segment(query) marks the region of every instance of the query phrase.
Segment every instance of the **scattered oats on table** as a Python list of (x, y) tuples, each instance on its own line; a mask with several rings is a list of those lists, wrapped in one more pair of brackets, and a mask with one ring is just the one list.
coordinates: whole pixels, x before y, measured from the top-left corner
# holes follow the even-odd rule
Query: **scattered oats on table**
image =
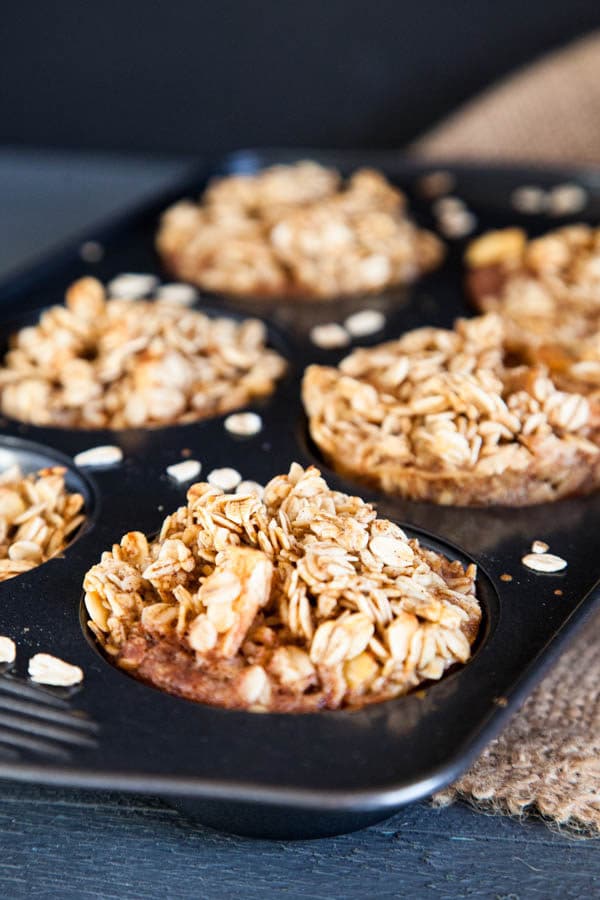
[(68, 491), (65, 482), (65, 468), (60, 466), (50, 467), (24, 475), (17, 465), (0, 473), (0, 582), (33, 569), (64, 550), (84, 520), (84, 499), (81, 494)]
[(181, 202), (164, 212), (157, 238), (157, 247), (167, 268), (177, 277), (211, 291), (237, 295), (323, 300), (345, 295), (378, 292), (391, 286), (414, 281), (419, 275), (436, 267), (443, 257), (443, 247), (437, 236), (416, 226), (408, 217), (405, 195), (374, 170), (358, 170), (344, 184), (338, 171), (305, 161), (292, 165), (273, 166), (256, 174), (230, 176), (211, 183), (198, 203)]
[(358, 707), (404, 694), (426, 681), (440, 679), (448, 668), (468, 660), (482, 617), (475, 590), (476, 569), (427, 549), (392, 522), (378, 517), (374, 508), (357, 497), (331, 490), (315, 467), (305, 469), (294, 462), (288, 474), (275, 477), (266, 485), (262, 499), (252, 494), (227, 494), (205, 482), (189, 488), (186, 504), (165, 519), (158, 538), (151, 542), (140, 532), (128, 532), (84, 577), (85, 601), (93, 633), (115, 663), (130, 674), (176, 695), (222, 707), (291, 712)]
[(587, 397), (559, 386), (553, 374), (541, 365), (531, 366), (525, 357), (520, 365), (505, 341), (503, 320), (495, 313), (467, 320), (458, 320), (453, 330), (426, 327), (407, 332), (400, 339), (353, 351), (335, 367), (311, 365), (305, 371), (302, 392), (312, 438), (328, 463), (344, 475), (402, 496), (449, 505), (529, 505), (596, 488), (600, 483), (600, 398)]
[(171, 300), (108, 299), (103, 285), (94, 278), (83, 278), (71, 285), (66, 294), (66, 306), (55, 306), (41, 313), (38, 325), (22, 329), (11, 337), (11, 347), (0, 368), (0, 407), (4, 415), (40, 426), (95, 429), (151, 428), (194, 421), (230, 412), (271, 393), (286, 367), (283, 357), (267, 347), (267, 330), (261, 321), (249, 318), (239, 322), (229, 317), (212, 318), (195, 309), (188, 309)]

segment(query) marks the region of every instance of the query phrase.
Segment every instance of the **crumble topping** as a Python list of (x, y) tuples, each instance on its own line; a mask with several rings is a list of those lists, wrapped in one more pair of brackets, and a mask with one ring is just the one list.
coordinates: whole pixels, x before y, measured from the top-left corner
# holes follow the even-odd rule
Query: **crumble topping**
[(129, 532), (85, 575), (84, 588), (91, 629), (117, 665), (160, 688), (199, 701), (228, 707), (284, 711), (305, 711), (359, 706), (404, 694), (426, 680), (438, 680), (451, 665), (468, 661), (482, 615), (475, 593), (476, 566), (452, 561), (411, 539), (393, 522), (378, 518), (374, 508), (357, 497), (331, 490), (315, 467), (304, 469), (294, 462), (288, 474), (275, 477), (266, 485), (262, 498), (253, 493), (227, 494), (205, 482), (193, 485), (187, 493), (187, 504), (166, 518), (158, 538), (151, 542), (140, 532)]
[(443, 255), (442, 244), (433, 234), (417, 227), (407, 216), (405, 195), (376, 171), (366, 169), (355, 172), (344, 184), (338, 172), (307, 161), (285, 166), (275, 166), (253, 175), (228, 176), (211, 184), (197, 204), (182, 201), (165, 212), (157, 238), (157, 247), (168, 267), (178, 277), (212, 291), (251, 296), (292, 295), (316, 299), (381, 291), (390, 286), (406, 283), (438, 265)]
[(38, 324), (22, 329), (14, 335), (0, 371), (0, 405), (4, 414), (35, 425), (93, 429), (148, 428), (193, 421), (241, 408), (256, 398), (270, 394), (286, 368), (282, 357), (266, 346), (267, 336), (264, 324), (256, 319), (211, 318), (199, 311), (182, 307), (179, 301), (108, 298), (104, 286), (94, 278), (83, 278), (71, 285), (66, 294), (66, 306), (53, 306), (41, 314)]
[(426, 327), (410, 331), (397, 340), (353, 351), (337, 368), (312, 365), (304, 373), (303, 395), (311, 436), (328, 461), (341, 472), (403, 496), (446, 504), (523, 504), (539, 502), (594, 487), (600, 478), (600, 459), (597, 402), (581, 394), (559, 389), (545, 365), (512, 364), (507, 358), (503, 321), (498, 315), (490, 314), (469, 320), (458, 320), (453, 330)]

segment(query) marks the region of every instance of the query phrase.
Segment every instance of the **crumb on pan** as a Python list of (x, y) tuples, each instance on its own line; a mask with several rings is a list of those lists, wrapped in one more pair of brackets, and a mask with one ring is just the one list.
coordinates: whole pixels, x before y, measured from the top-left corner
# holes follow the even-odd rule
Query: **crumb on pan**
[(356, 707), (401, 695), (426, 681), (439, 679), (450, 666), (468, 661), (482, 615), (475, 591), (476, 569), (424, 548), (392, 522), (378, 518), (374, 508), (360, 499), (330, 489), (317, 469), (293, 464), (288, 475), (277, 476), (266, 485), (262, 499), (252, 494), (225, 494), (204, 482), (190, 487), (187, 504), (165, 519), (159, 537), (150, 543), (139, 531), (126, 534), (84, 577), (85, 600), (93, 632), (118, 666), (166, 691), (214, 705), (285, 712)]
[(358, 170), (344, 184), (337, 171), (306, 161), (292, 165), (271, 167), (257, 174), (229, 176), (211, 183), (198, 204), (183, 201), (165, 211), (157, 238), (157, 247), (165, 263), (176, 276), (211, 291), (254, 296), (290, 295), (316, 299), (381, 291), (389, 286), (406, 283), (438, 265), (443, 255), (442, 244), (434, 234), (419, 228), (407, 217), (405, 195), (374, 170)]
[(65, 468), (60, 466), (50, 467), (25, 475), (18, 466), (13, 466), (0, 474), (0, 582), (33, 569), (64, 550), (84, 520), (84, 499), (81, 494), (67, 491), (65, 480)]
[(66, 294), (66, 306), (55, 306), (41, 313), (38, 324), (22, 329), (11, 338), (11, 347), (0, 368), (0, 404), (4, 415), (40, 426), (95, 429), (147, 428), (190, 422), (228, 412), (271, 393), (285, 369), (285, 360), (268, 346), (265, 325), (257, 319), (214, 318), (170, 300), (108, 299), (103, 285), (94, 278), (83, 278), (71, 285)]
[(596, 488), (600, 480), (600, 439), (597, 400), (558, 388), (544, 365), (530, 366), (506, 357), (502, 319), (492, 314), (469, 320), (458, 320), (453, 330), (423, 327), (376, 347), (356, 349), (335, 368), (311, 365), (304, 374), (303, 395), (311, 436), (327, 460), (336, 470), (387, 491), (416, 499), (454, 505), (526, 505)]

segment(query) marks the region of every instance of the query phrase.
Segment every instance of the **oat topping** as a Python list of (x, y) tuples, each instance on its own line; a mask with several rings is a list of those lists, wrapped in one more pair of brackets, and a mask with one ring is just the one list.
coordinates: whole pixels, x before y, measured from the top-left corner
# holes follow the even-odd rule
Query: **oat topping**
[(262, 420), (261, 416), (253, 412), (241, 412), (229, 415), (225, 420), (224, 424), (227, 431), (238, 436), (251, 436), (259, 433), (262, 429)]
[(182, 483), (191, 481), (199, 476), (202, 467), (199, 461), (192, 459), (187, 459), (180, 462), (168, 466), (166, 470), (168, 475), (177, 482)]
[(544, 365), (533, 367), (506, 357), (502, 320), (495, 314), (458, 321), (452, 331), (427, 327), (406, 333), (401, 339), (353, 351), (338, 367), (310, 366), (304, 375), (303, 394), (312, 438), (332, 465), (342, 473), (360, 478), (389, 492), (445, 504), (523, 504), (546, 501), (575, 491), (590, 490), (600, 481), (600, 459), (597, 405), (580, 394), (559, 390)]
[(404, 694), (426, 680), (438, 680), (451, 665), (468, 661), (482, 614), (475, 593), (475, 565), (463, 566), (421, 546), (392, 522), (378, 518), (373, 507), (358, 498), (330, 490), (318, 470), (293, 464), (288, 475), (278, 476), (267, 483), (262, 500), (252, 494), (225, 494), (206, 483), (194, 484), (188, 491), (188, 503), (166, 518), (157, 541), (149, 542), (143, 534), (131, 531), (86, 574), (84, 587), (91, 628), (117, 665), (165, 690), (207, 703), (229, 707), (296, 711), (359, 706)]
[(553, 573), (561, 571), (567, 567), (567, 561), (557, 555), (546, 553), (533, 552), (524, 556), (521, 561), (525, 566), (534, 571), (545, 573)]
[(83, 680), (84, 674), (81, 668), (66, 662), (52, 655), (45, 653), (37, 653), (29, 660), (28, 669), (29, 675), (33, 681), (45, 685), (70, 687), (77, 685)]
[(107, 299), (105, 288), (96, 279), (84, 278), (74, 283), (67, 291), (66, 306), (55, 306), (42, 313), (38, 325), (24, 328), (14, 335), (0, 371), (1, 410), (5, 415), (38, 425), (93, 429), (157, 427), (215, 416), (246, 405), (255, 398), (270, 394), (285, 368), (283, 357), (266, 347), (266, 327), (257, 319), (247, 319), (241, 322), (226, 317), (212, 318), (168, 300)]
[(76, 531), (84, 521), (84, 500), (81, 494), (68, 492), (65, 483), (65, 468), (58, 466), (43, 469), (25, 476), (17, 465), (0, 473), (0, 582), (31, 570), (64, 550)]
[(340, 174), (310, 161), (287, 166), (274, 166), (255, 175), (230, 176), (210, 184), (198, 205), (188, 202), (179, 203), (165, 212), (157, 238), (158, 250), (174, 275), (208, 290), (241, 295), (267, 296), (290, 295), (316, 299), (380, 291), (392, 285), (409, 282), (438, 264), (443, 256), (441, 242), (431, 233), (416, 227), (407, 216), (405, 195), (374, 170), (359, 170), (343, 185)]
[(224, 468), (215, 469), (210, 472), (207, 477), (208, 483), (224, 492), (232, 491), (238, 486), (242, 479), (241, 475), (236, 469), (229, 467), (222, 467)]
[(235, 489), (236, 494), (245, 495), (252, 495), (261, 500), (264, 493), (264, 486), (257, 482), (252, 480), (242, 480)]
[(337, 323), (325, 323), (313, 326), (310, 332), (310, 338), (313, 344), (323, 349), (333, 349), (346, 346), (350, 343), (350, 335), (343, 326)]
[(600, 391), (600, 229), (580, 224), (571, 225), (549, 232), (542, 237), (528, 240), (524, 232), (515, 228), (487, 233), (470, 244), (466, 254), (469, 289), (480, 311), (500, 313), (504, 319), (508, 344), (528, 353), (532, 362), (540, 362), (548, 366), (561, 386), (589, 395)]
[(119, 464), (123, 459), (123, 453), (120, 447), (113, 445), (100, 445), (80, 452), (74, 458), (74, 463), (80, 467), (107, 467)]
[(16, 658), (16, 644), (12, 639), (6, 636), (0, 636), (0, 664), (12, 664)]

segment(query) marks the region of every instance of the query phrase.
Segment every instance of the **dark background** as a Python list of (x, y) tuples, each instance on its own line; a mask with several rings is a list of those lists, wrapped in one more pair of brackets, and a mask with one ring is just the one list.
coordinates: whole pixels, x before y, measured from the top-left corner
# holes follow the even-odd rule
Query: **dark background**
[(401, 146), (475, 92), (517, 66), (600, 25), (599, 0), (384, 0), (221, 0), (173, 0), (164, 3), (153, 0), (71, 0), (6, 2), (0, 4), (0, 143), (108, 150), (182, 152), (218, 151), (246, 145)]

